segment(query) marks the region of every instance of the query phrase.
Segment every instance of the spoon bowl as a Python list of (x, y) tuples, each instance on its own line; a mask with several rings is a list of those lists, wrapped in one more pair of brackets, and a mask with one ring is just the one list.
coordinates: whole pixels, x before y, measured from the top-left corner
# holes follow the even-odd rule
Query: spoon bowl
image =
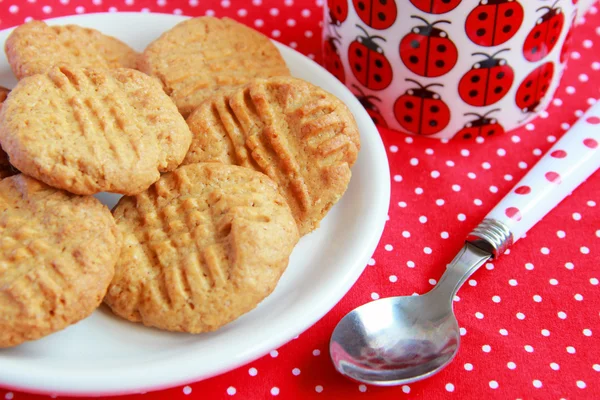
[(385, 298), (364, 305), (347, 314), (336, 327), (332, 335), (330, 353), (336, 369), (346, 376), (358, 381), (381, 386), (390, 386), (408, 383), (427, 378), (436, 373), (450, 363), (458, 351), (460, 337), (458, 324), (454, 316), (451, 302), (440, 302), (433, 291), (421, 296), (409, 296)]

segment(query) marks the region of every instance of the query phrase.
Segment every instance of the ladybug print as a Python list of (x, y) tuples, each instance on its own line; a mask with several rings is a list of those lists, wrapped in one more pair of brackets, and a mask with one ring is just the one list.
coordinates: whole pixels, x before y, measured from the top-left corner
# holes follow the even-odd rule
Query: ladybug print
[(523, 48), (524, 57), (529, 61), (533, 62), (541, 60), (548, 55), (557, 44), (564, 25), (565, 17), (561, 8), (556, 8), (552, 7), (542, 7), (536, 11), (546, 10), (543, 16), (537, 20), (536, 25), (526, 37)]
[(387, 128), (388, 126), (381, 114), (378, 107), (373, 103), (373, 100), (380, 102), (382, 101), (377, 97), (372, 95), (366, 95), (358, 86), (353, 84), (352, 87), (356, 89), (358, 92), (356, 96), (376, 125), (383, 126), (381, 127)]
[(415, 83), (418, 87), (409, 89), (397, 99), (394, 105), (394, 114), (400, 125), (410, 133), (422, 135), (432, 135), (437, 133), (444, 129), (450, 122), (450, 109), (438, 94), (428, 89), (432, 86), (444, 86), (440, 84), (432, 84), (425, 86), (411, 79), (405, 79), (409, 82)]
[(471, 11), (466, 20), (465, 26), (466, 34), (472, 42), (478, 45), (487, 47), (499, 45), (505, 43), (515, 35), (523, 23), (524, 17), (524, 12), (523, 8), (519, 2), (515, 0), (481, 0), (479, 4)]
[(463, 0), (409, 0), (415, 7), (424, 12), (432, 14), (441, 14), (446, 13), (452, 10), (458, 6)]
[(347, 19), (349, 8), (348, 10), (348, 5), (347, 0), (328, 0), (327, 3), (330, 19), (330, 23), (338, 26)]
[(338, 50), (338, 46), (340, 42), (338, 38), (332, 37), (328, 37), (324, 42), (324, 49), (323, 55), (325, 68), (331, 73), (339, 80), (343, 83), (345, 83), (345, 73), (343, 65)]
[(543, 64), (531, 72), (520, 85), (517, 91), (516, 98), (516, 105), (525, 113), (530, 113), (535, 112), (537, 108), (548, 91), (554, 75), (554, 65), (552, 62), (548, 62)]
[(374, 41), (377, 39), (385, 41), (384, 37), (378, 36), (369, 36), (367, 32), (361, 26), (355, 25), (362, 30), (365, 36), (358, 36), (350, 45), (348, 51), (348, 59), (352, 71), (357, 80), (365, 87), (372, 90), (382, 90), (391, 84), (393, 75), (392, 68), (381, 47)]
[(502, 125), (498, 123), (497, 119), (488, 117), (491, 113), (500, 111), (500, 109), (495, 109), (488, 112), (482, 116), (475, 113), (466, 113), (465, 116), (473, 116), (477, 118), (467, 123), (463, 127), (457, 134), (457, 136), (467, 140), (477, 137), (490, 137), (488, 136), (503, 134), (505, 131)]
[(490, 56), (484, 53), (474, 53), (473, 56), (482, 56), (487, 58), (482, 61), (475, 63), (472, 67), (461, 79), (459, 83), (459, 94), (463, 101), (469, 105), (481, 107), (490, 105), (495, 103), (502, 99), (509, 91), (514, 81), (514, 72), (505, 59), (497, 58), (498, 54), (510, 50), (508, 49), (503, 49)]
[(357, 13), (361, 20), (371, 28), (380, 30), (389, 28), (395, 21), (397, 17), (397, 10), (396, 1), (392, 0), (353, 0), (353, 4)]
[(442, 23), (451, 23), (448, 21), (438, 21), (431, 24), (424, 19), (418, 16), (410, 17), (416, 19), (423, 21), (425, 25), (417, 26), (401, 40), (399, 48), (400, 57), (407, 68), (412, 72), (420, 76), (427, 77), (438, 77), (447, 73), (455, 66), (458, 59), (458, 51), (455, 45), (450, 39), (445, 31), (433, 26)]

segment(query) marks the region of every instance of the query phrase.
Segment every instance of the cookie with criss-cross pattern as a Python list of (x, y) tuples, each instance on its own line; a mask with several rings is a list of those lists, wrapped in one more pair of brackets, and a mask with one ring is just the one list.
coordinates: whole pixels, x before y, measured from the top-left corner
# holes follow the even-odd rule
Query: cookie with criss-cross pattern
[(80, 67), (111, 68), (123, 67), (128, 68), (136, 68), (138, 54), (127, 45), (116, 38), (103, 34), (97, 30), (74, 25), (48, 25), (42, 21), (31, 21), (17, 27), (8, 37), (5, 44), (5, 49), (9, 63), (15, 75), (20, 79), (32, 75), (46, 72), (50, 68), (59, 64), (75, 65)]
[(38, 339), (62, 329), (90, 315), (100, 305), (114, 274), (114, 268), (121, 246), (117, 228), (109, 210), (92, 196), (81, 197), (50, 187), (32, 178), (20, 174), (0, 180), (0, 348), (14, 346), (27, 341)]
[(139, 69), (146, 73), (158, 77), (162, 82), (165, 90), (178, 106), (180, 112), (186, 117), (205, 99), (216, 91), (233, 87), (250, 82), (253, 78), (289, 75), (285, 62), (274, 44), (264, 35), (229, 18), (199, 17), (182, 22), (166, 32), (147, 47), (140, 58)]
[(86, 195), (105, 191), (126, 194), (136, 194), (146, 189), (160, 177), (160, 173), (175, 169), (183, 160), (191, 141), (191, 134), (183, 118), (172, 101), (164, 92), (156, 79), (133, 69), (119, 68), (110, 70), (61, 65), (52, 68), (45, 73), (27, 77), (18, 82), (0, 110), (0, 142), (15, 167), (24, 173), (50, 185), (77, 194)]
[(288, 264), (288, 259), (298, 239), (298, 230), (288, 205), (278, 191), (277, 185), (264, 174), (245, 168), (217, 163), (189, 164), (165, 175), (146, 191), (134, 197), (123, 197), (113, 211), (117, 225), (123, 236), (123, 250), (115, 269), (115, 276), (105, 299), (115, 314), (129, 320), (166, 330), (196, 333), (212, 331), (248, 312), (271, 293)]
[(267, 79), (258, 79), (238, 89), (213, 96), (194, 111), (187, 121), (193, 135), (192, 143), (183, 163), (206, 162), (219, 162), (244, 166), (263, 172), (279, 184), (281, 192), (288, 202), (298, 224), (300, 233), (305, 234), (315, 229), (328, 211), (343, 195), (351, 178), (351, 167), (355, 161), (360, 147), (359, 132), (353, 116), (345, 104), (334, 96), (318, 87), (297, 78), (285, 77), (276, 77)]

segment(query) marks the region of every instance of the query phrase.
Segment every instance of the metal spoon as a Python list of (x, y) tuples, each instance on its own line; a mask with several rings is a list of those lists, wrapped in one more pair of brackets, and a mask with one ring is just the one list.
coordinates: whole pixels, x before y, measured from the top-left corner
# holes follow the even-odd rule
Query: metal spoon
[(359, 307), (347, 314), (334, 329), (330, 343), (330, 354), (335, 368), (342, 374), (356, 381), (379, 386), (391, 386), (414, 382), (434, 375), (450, 363), (458, 351), (460, 339), (459, 327), (453, 312), (453, 297), (465, 281), (482, 265), (488, 260), (499, 256), (594, 172), (600, 167), (600, 101), (586, 113), (500, 202), (468, 237), (463, 248), (450, 264), (436, 286), (425, 295), (384, 298)]

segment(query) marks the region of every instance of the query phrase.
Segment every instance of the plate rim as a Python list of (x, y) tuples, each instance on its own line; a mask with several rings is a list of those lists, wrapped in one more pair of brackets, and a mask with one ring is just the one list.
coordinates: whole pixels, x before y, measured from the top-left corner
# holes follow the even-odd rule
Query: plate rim
[[(363, 241), (360, 256), (343, 279), (337, 286), (335, 293), (320, 299), (319, 303), (313, 306), (313, 312), (299, 323), (289, 327), (283, 332), (278, 332), (276, 340), (270, 340), (268, 346), (258, 344), (249, 351), (237, 355), (235, 361), (206, 373), (189, 373), (179, 378), (166, 379), (161, 383), (123, 384), (127, 380), (120, 376), (110, 389), (106, 387), (106, 380), (87, 379), (83, 376), (71, 376), (72, 381), (66, 381), (44, 373), (45, 368), (40, 369), (32, 366), (3, 373), (0, 377), (0, 386), (15, 390), (37, 393), (76, 396), (98, 396), (130, 394), (164, 389), (206, 379), (232, 370), (268, 354), (270, 349), (280, 347), (311, 327), (328, 313), (349, 291), (365, 269), (368, 260), (374, 252), (382, 236), (389, 208), (391, 187), (389, 165), (387, 155), (381, 136), (366, 111), (348, 88), (317, 63), (293, 49), (279, 42), (273, 40), (280, 51), (309, 64), (312, 68), (316, 67), (331, 78), (333, 85), (344, 94), (343, 102), (347, 105), (357, 120), (368, 125), (369, 142), (373, 147), (373, 170), (377, 172), (376, 176), (378, 192), (374, 194), (372, 204), (374, 220), (367, 239)], [(99, 12), (58, 17), (42, 20), (50, 23), (59, 24), (73, 23), (87, 26), (94, 23), (95, 18), (118, 18), (145, 15), (172, 20), (174, 24), (192, 17), (160, 13), (124, 12)], [(192, 356), (184, 358), (188, 370), (194, 370)], [(16, 27), (0, 30), (0, 34), (7, 34)], [(367, 135), (361, 133), (361, 144)]]

